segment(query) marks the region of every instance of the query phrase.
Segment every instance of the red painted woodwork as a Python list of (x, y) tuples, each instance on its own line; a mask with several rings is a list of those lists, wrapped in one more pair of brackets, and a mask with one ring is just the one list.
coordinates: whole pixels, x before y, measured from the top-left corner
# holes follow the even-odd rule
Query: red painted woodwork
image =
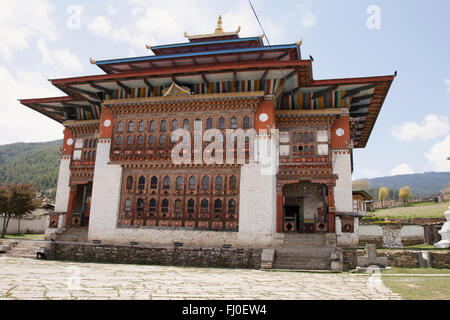
[[(261, 102), (255, 114), (255, 129), (258, 133), (260, 129), (261, 130), (269, 130), (275, 127), (275, 105), (274, 101), (270, 100), (269, 101), (265, 101)], [(268, 120), (263, 122), (259, 119), (260, 115), (265, 113), (268, 117)]]
[[(335, 120), (331, 129), (331, 149), (347, 149), (349, 148), (350, 138), (350, 130), (349, 123), (350, 117), (348, 116), (341, 116)], [(340, 128), (344, 130), (344, 135), (340, 137), (336, 134), (336, 130)]]
[(278, 232), (282, 232), (283, 224), (283, 200), (284, 200), (282, 192), (283, 191), (279, 191), (277, 194), (277, 220), (276, 231)]
[[(63, 154), (66, 155), (72, 155), (74, 146), (75, 144), (75, 138), (70, 128), (65, 128), (64, 131), (63, 150)], [(72, 139), (72, 144), (70, 145), (67, 144), (68, 139)]]

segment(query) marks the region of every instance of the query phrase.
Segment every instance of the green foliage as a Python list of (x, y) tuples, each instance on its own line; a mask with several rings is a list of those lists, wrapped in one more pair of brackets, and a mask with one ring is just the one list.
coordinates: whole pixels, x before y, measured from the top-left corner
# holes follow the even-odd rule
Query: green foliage
[(404, 201), (405, 201), (411, 198), (411, 191), (409, 186), (404, 186), (406, 187), (401, 188), (399, 192), (399, 197)]
[(29, 183), (36, 187), (37, 191), (54, 200), (57, 181), (60, 157), (59, 156), (59, 149), (62, 144), (60, 139), (55, 141), (40, 143), (18, 143), (0, 146), (0, 184), (4, 185), (8, 183), (14, 184)]
[(379, 189), (378, 195), (378, 199), (384, 201), (382, 200), (386, 200), (389, 194), (389, 192), (388, 188), (384, 187), (383, 187)]

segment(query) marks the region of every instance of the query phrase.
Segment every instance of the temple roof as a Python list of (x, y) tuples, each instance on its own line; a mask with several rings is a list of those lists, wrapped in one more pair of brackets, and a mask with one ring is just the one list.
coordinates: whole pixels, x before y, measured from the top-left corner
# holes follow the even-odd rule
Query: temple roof
[(142, 98), (165, 99), (164, 95), (172, 88), (181, 88), (193, 95), (206, 96), (210, 94), (261, 92), (276, 98), (277, 110), (295, 114), (307, 113), (315, 109), (325, 113), (347, 108), (352, 122), (352, 138), (357, 149), (365, 147), (395, 75), (374, 77), (313, 80), (312, 60), (302, 60), (300, 51), (301, 41), (291, 44), (265, 46), (261, 37), (238, 38), (239, 29), (235, 32), (224, 32), (220, 17), (214, 34), (191, 36), (186, 35), (190, 42), (149, 47), (156, 55), (148, 56), (97, 61), (91, 58), (91, 63), (96, 64), (107, 74), (57, 79), (51, 80), (52, 84), (68, 95), (64, 97), (19, 100), (21, 103), (61, 123), (70, 120), (86, 120), (99, 119), (103, 101), (110, 99), (137, 99)]

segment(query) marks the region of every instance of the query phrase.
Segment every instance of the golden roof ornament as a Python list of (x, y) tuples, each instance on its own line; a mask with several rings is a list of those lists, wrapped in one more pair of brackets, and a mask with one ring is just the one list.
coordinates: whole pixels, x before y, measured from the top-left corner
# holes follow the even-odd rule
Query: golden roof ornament
[(224, 33), (222, 25), (222, 18), (220, 14), (218, 20), (217, 24), (217, 28), (215, 30), (215, 34), (217, 34)]
[(96, 64), (96, 61), (91, 57), (90, 59), (90, 63), (94, 65)]

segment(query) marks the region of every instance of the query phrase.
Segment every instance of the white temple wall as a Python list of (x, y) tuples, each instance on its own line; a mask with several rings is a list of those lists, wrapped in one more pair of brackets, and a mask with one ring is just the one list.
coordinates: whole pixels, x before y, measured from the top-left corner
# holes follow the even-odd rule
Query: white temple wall
[(354, 231), (353, 233), (347, 232), (342, 232), (342, 226), (340, 217), (336, 217), (336, 221), (335, 219), (336, 225), (336, 233), (337, 245), (340, 247), (354, 247), (358, 246), (359, 242), (359, 219), (358, 217), (354, 217)]
[(71, 157), (66, 155), (61, 158), (58, 177), (55, 204), (55, 212), (67, 212), (70, 190), (69, 181), (70, 183), (70, 167)]
[(333, 173), (339, 175), (334, 190), (335, 205), (337, 212), (353, 212), (352, 199), (352, 180), (351, 165), (350, 154), (346, 152), (341, 154), (340, 151), (333, 151), (332, 153)]

